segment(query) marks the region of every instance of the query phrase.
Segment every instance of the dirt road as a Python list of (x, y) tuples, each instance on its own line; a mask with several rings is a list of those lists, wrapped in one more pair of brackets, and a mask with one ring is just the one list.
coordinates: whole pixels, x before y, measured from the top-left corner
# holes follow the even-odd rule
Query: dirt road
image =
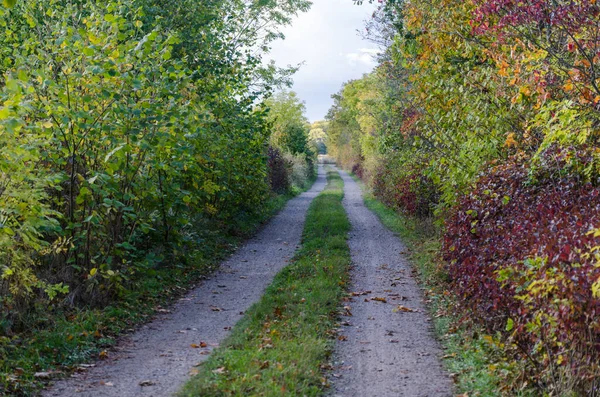
[(170, 313), (163, 314), (137, 332), (123, 339), (114, 351), (110, 352), (108, 359), (97, 363), (96, 367), (66, 380), (60, 381), (50, 389), (44, 392), (43, 396), (67, 396), (90, 397), (108, 396), (131, 397), (135, 396), (158, 397), (169, 396), (183, 384), (194, 371), (194, 366), (207, 358), (210, 351), (219, 345), (231, 328), (251, 305), (260, 298), (264, 290), (271, 282), (276, 273), (286, 265), (300, 243), (306, 212), (311, 201), (324, 188), (326, 181), (325, 173), (320, 166), (317, 180), (311, 190), (290, 201), (284, 210), (222, 265), (219, 272), (192, 291), (172, 308)]
[(404, 396), (417, 397), (452, 396), (452, 381), (443, 371), (440, 359), (441, 352), (430, 330), (430, 324), (420, 290), (411, 274), (411, 267), (404, 254), (405, 248), (399, 239), (381, 224), (377, 216), (364, 206), (361, 190), (357, 183), (344, 172), (340, 172), (345, 184), (344, 204), (353, 228), (350, 234), (349, 244), (353, 260), (352, 291), (363, 295), (355, 296), (352, 302), (346, 302), (353, 316), (345, 317), (341, 332), (348, 340), (339, 342), (334, 358), (337, 364), (330, 379), (333, 396), (378, 396)]

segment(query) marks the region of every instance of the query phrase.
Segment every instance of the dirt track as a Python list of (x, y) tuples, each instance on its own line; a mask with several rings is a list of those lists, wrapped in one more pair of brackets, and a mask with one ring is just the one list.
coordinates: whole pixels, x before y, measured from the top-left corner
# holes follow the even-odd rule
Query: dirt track
[(306, 212), (311, 201), (324, 188), (326, 181), (324, 171), (320, 166), (318, 179), (311, 190), (290, 201), (284, 210), (222, 265), (219, 272), (192, 291), (172, 308), (170, 313), (163, 314), (130, 336), (123, 338), (115, 349), (109, 353), (109, 359), (98, 362), (97, 366), (66, 380), (60, 381), (50, 389), (44, 392), (43, 396), (80, 397), (115, 396), (124, 397), (143, 396), (164, 397), (174, 393), (187, 380), (195, 365), (207, 358), (209, 353), (226, 337), (230, 329), (242, 316), (243, 312), (258, 300), (277, 272), (286, 265), (300, 243)]
[(353, 228), (350, 234), (349, 243), (353, 260), (352, 291), (365, 294), (353, 298), (353, 302), (346, 302), (353, 316), (345, 317), (341, 332), (348, 340), (339, 342), (334, 359), (337, 363), (331, 378), (333, 396), (404, 396), (417, 397), (452, 396), (452, 382), (442, 368), (440, 358), (441, 352), (430, 330), (430, 324), (420, 289), (411, 273), (411, 267), (404, 254), (405, 248), (399, 239), (381, 224), (377, 216), (364, 206), (361, 190), (357, 183), (344, 172), (340, 172), (345, 184), (344, 204)]

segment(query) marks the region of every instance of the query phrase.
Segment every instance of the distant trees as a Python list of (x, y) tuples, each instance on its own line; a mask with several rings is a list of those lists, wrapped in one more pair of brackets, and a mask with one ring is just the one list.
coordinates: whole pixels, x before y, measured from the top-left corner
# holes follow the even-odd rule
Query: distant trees
[[(314, 177), (317, 151), (316, 143), (309, 138), (310, 125), (305, 115), (305, 106), (295, 92), (283, 90), (275, 94), (265, 102), (268, 109), (268, 120), (270, 124), (272, 133), (270, 141), (272, 147), (277, 150), (286, 161), (286, 166), (291, 184), (300, 187), (305, 187), (308, 181)], [(276, 172), (281, 175), (281, 170)]]

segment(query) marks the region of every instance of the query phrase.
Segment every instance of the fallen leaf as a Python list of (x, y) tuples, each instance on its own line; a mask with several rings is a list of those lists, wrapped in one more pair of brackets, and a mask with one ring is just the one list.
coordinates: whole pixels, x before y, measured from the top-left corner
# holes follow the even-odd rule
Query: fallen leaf
[(209, 345), (205, 342), (200, 342), (200, 347), (205, 348)]
[(156, 383), (150, 380), (144, 380), (140, 382), (139, 381), (139, 385), (143, 387), (148, 386), (152, 386), (156, 384)]
[(106, 350), (103, 351), (99, 353), (99, 357), (100, 359), (104, 359), (108, 358), (108, 354)]
[(226, 372), (226, 371), (225, 367), (220, 367), (212, 371), (215, 374), (222, 374)]
[(42, 379), (50, 379), (52, 375), (50, 372), (36, 372), (34, 375), (35, 378)]
[(196, 344), (190, 344), (190, 347), (195, 348), (200, 348), (200, 345)]
[(337, 339), (340, 341), (346, 341), (348, 340), (347, 336), (343, 335), (339, 335)]
[(398, 305), (394, 310), (393, 308), (393, 312), (415, 312), (415, 310), (409, 308), (402, 305)]
[(377, 302), (387, 303), (387, 299), (382, 297), (375, 297), (371, 299), (374, 301), (379, 301)]

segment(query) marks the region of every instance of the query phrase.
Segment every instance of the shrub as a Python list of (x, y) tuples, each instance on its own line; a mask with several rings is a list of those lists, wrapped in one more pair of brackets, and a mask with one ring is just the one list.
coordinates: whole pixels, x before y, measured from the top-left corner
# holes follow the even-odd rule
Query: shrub
[(494, 168), (480, 178), (472, 192), (461, 199), (458, 208), (447, 221), (443, 250), (453, 288), (465, 308), (482, 321), (490, 332), (500, 332), (519, 349), (518, 358), (528, 357), (532, 379), (559, 393), (574, 392), (588, 393), (595, 388), (600, 370), (598, 363), (600, 343), (600, 300), (593, 296), (592, 287), (600, 275), (597, 251), (600, 244), (600, 234), (591, 232), (600, 225), (600, 190), (593, 179), (572, 170), (595, 168), (593, 151), (577, 151), (552, 148), (540, 156), (535, 169), (516, 160)]
[(351, 170), (353, 174), (362, 179), (364, 178), (364, 170), (362, 164), (362, 162), (358, 162), (353, 165)]
[(288, 152), (283, 155), (287, 166), (291, 185), (300, 189), (306, 188), (313, 177), (315, 172), (313, 159), (305, 154), (292, 154)]
[(290, 183), (287, 163), (280, 150), (273, 147), (268, 147), (268, 176), (271, 190), (276, 193), (283, 194), (289, 191), (290, 187)]
[(417, 165), (413, 165), (403, 168), (398, 167), (394, 161), (390, 160), (385, 160), (377, 170), (372, 182), (374, 195), (388, 206), (398, 211), (411, 215), (422, 217), (427, 217), (431, 215), (439, 196), (432, 180), (423, 174), (423, 170), (419, 169)]

